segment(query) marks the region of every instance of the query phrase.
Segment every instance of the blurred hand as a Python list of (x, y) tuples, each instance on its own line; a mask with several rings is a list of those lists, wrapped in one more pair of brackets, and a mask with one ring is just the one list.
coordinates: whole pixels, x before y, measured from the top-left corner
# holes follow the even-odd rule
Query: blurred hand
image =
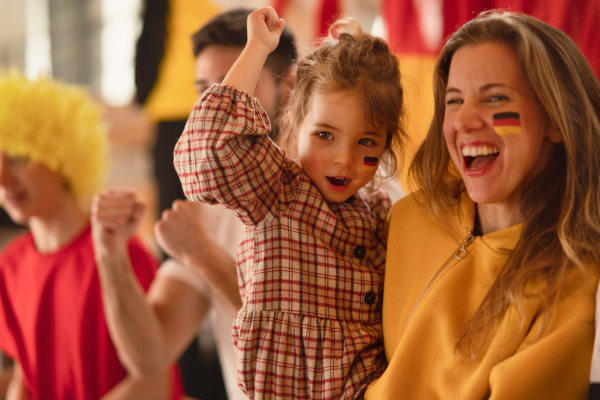
[(201, 252), (208, 246), (218, 246), (205, 230), (209, 226), (216, 226), (210, 222), (214, 219), (207, 209), (208, 205), (196, 202), (185, 200), (174, 200), (172, 208), (163, 211), (161, 219), (155, 223), (154, 230), (156, 239), (159, 245), (167, 254), (183, 263), (188, 263), (191, 252)]
[(97, 251), (109, 252), (113, 251), (126, 249), (128, 240), (132, 237), (138, 226), (145, 209), (144, 205), (138, 202), (133, 191), (125, 191), (107, 190), (95, 196), (93, 200), (91, 215), (92, 233), (95, 247)]
[(215, 237), (222, 213), (213, 206), (207, 204), (184, 200), (174, 200), (172, 209), (163, 211), (161, 220), (155, 223), (154, 229), (157, 242), (165, 252), (185, 266), (196, 269), (201, 275), (213, 294), (220, 297), (230, 312), (235, 315), (242, 304), (238, 288), (235, 259), (217, 241)]

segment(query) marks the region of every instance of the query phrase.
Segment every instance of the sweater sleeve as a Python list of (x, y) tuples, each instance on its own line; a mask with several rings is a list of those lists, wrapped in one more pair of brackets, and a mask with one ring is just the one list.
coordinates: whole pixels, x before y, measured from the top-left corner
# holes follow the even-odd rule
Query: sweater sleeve
[(548, 326), (540, 335), (539, 325), (542, 318), (537, 319), (529, 329), (527, 334), (514, 355), (494, 366), (490, 374), (491, 399), (586, 399), (589, 386), (589, 375), (594, 336), (595, 288), (599, 282), (597, 277), (588, 276), (588, 282), (580, 282), (580, 288), (560, 297)]
[(255, 225), (269, 216), (274, 216), (286, 209), (286, 205), (293, 200), (297, 191), (300, 167), (285, 158), (285, 154), (266, 136), (270, 131), (270, 124), (267, 115), (256, 99), (243, 92), (221, 84), (216, 84), (207, 91), (193, 108), (183, 133), (176, 146), (174, 154), (175, 166), (181, 181), (184, 192), (190, 200), (213, 204), (220, 203), (233, 210), (246, 225)]

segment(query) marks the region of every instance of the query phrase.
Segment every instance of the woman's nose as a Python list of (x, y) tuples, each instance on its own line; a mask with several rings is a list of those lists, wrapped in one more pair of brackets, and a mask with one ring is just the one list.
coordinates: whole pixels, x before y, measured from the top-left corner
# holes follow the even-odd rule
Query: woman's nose
[(467, 133), (475, 131), (480, 129), (484, 127), (484, 122), (481, 111), (478, 107), (470, 102), (465, 101), (460, 108), (456, 114), (455, 123), (455, 128), (458, 132)]

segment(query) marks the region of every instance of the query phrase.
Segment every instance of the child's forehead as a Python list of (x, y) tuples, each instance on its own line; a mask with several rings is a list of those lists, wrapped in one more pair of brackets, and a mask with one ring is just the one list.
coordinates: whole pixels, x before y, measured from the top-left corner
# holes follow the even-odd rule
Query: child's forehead
[(350, 89), (331, 86), (327, 87), (315, 88), (311, 94), (306, 104), (307, 111), (312, 109), (317, 110), (322, 110), (322, 106), (327, 103), (338, 104), (343, 102), (345, 104), (347, 111), (359, 113), (363, 115), (365, 122), (365, 128), (378, 130), (385, 125), (379, 115), (376, 109), (369, 102), (367, 94), (360, 90), (355, 88)]
[(381, 133), (381, 123), (378, 124), (372, 121), (372, 115), (365, 108), (360, 100), (351, 94), (343, 91), (320, 93), (314, 95), (312, 101), (307, 107), (300, 123), (322, 128), (335, 130), (342, 129), (362, 130), (364, 132), (374, 132)]
[(330, 85), (326, 86), (317, 86), (308, 94), (306, 102), (305, 102), (307, 110), (322, 111), (324, 106), (342, 106), (349, 110), (356, 112), (363, 110), (365, 102), (363, 97), (360, 92), (354, 89), (342, 88), (335, 86)]

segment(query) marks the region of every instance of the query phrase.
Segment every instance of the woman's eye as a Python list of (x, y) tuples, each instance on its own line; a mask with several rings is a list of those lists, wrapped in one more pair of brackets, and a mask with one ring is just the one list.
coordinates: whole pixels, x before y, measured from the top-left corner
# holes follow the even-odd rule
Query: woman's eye
[(454, 98), (450, 98), (446, 100), (446, 105), (461, 104), (463, 103), (463, 100), (461, 99)]
[(495, 102), (505, 100), (509, 99), (508, 98), (508, 97), (504, 95), (493, 95), (488, 98), (488, 101)]
[(363, 138), (359, 140), (358, 144), (360, 145), (364, 145), (369, 146), (377, 144), (371, 139), (367, 138)]
[(332, 136), (331, 133), (327, 132), (318, 132), (317, 135), (322, 139), (326, 139), (324, 140), (331, 139)]

